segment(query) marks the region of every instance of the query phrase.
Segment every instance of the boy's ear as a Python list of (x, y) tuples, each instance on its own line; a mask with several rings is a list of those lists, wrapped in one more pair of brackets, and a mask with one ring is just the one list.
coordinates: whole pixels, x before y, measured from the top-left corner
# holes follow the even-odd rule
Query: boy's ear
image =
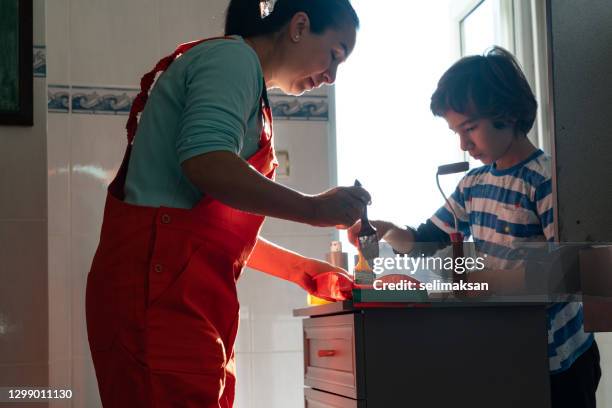
[(494, 120), (492, 124), (494, 128), (499, 130), (504, 129), (510, 127), (514, 127), (516, 123), (516, 120), (510, 119), (504, 120), (498, 119), (500, 120)]
[(493, 127), (496, 129), (500, 130), (506, 128), (508, 124), (504, 121), (498, 120), (494, 121), (493, 122)]

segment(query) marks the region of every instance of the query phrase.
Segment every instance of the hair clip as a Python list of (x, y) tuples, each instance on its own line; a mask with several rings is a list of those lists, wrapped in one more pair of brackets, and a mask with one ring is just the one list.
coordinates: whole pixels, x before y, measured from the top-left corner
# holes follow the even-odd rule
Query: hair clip
[(260, 13), (261, 19), (263, 19), (269, 16), (273, 11), (277, 0), (261, 0), (260, 3)]

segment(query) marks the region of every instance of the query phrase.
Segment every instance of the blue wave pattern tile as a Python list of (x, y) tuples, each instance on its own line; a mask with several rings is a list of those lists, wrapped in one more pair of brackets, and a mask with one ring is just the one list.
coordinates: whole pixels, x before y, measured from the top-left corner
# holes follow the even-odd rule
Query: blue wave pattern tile
[(106, 114), (123, 115), (128, 115), (130, 111), (132, 103), (139, 91), (137, 88), (115, 88), (72, 86), (72, 113)]
[(33, 45), (33, 77), (46, 77), (46, 50), (45, 46), (39, 45)]
[[(84, 114), (99, 114), (128, 115), (133, 101), (140, 90), (136, 88), (94, 87), (82, 86), (48, 85), (48, 111), (53, 112), (68, 112)], [(271, 94), (270, 99), (274, 120), (325, 121), (329, 120), (329, 108), (327, 96), (323, 95), (303, 96), (297, 97), (280, 94)]]
[(270, 97), (270, 102), (273, 114), (274, 120), (286, 120), (327, 121), (329, 118), (329, 108), (327, 96), (313, 96), (305, 95), (298, 97), (290, 96), (279, 94), (272, 94)]
[(70, 90), (68, 86), (64, 85), (48, 85), (47, 89), (48, 95), (48, 111), (51, 112), (68, 113), (70, 106)]

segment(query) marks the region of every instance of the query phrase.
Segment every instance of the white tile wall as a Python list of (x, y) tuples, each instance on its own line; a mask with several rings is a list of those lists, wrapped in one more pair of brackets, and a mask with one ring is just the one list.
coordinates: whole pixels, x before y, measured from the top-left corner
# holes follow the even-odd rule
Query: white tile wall
[[(0, 365), (0, 383), (4, 386), (12, 386), (26, 384), (36, 387), (37, 386), (46, 386), (48, 379), (48, 362), (39, 363), (17, 364)], [(37, 406), (44, 407), (45, 405), (37, 402)]]
[(70, 270), (70, 257), (71, 241), (64, 235), (55, 235), (49, 234), (48, 241), (49, 286), (48, 290), (53, 301), (49, 301), (49, 321), (54, 323), (49, 326), (49, 360), (51, 364), (56, 363), (61, 364), (72, 357), (72, 340), (71, 336), (72, 318), (72, 305), (71, 300), (72, 282)]
[[(72, 385), (71, 374), (72, 370), (71, 365), (72, 364), (70, 359), (62, 359), (64, 360), (49, 361), (49, 386), (59, 390), (64, 390), (73, 389)], [(72, 401), (68, 399), (57, 399), (50, 401), (49, 408), (71, 408), (72, 404)]]
[(72, 407), (81, 407), (85, 408), (101, 407), (101, 404), (97, 387), (97, 383), (91, 358), (88, 356), (86, 357), (73, 357), (71, 361), (72, 363), (72, 381), (71, 385), (73, 390)]
[(33, 44), (38, 45), (45, 44), (46, 34), (46, 12), (45, 7), (46, 0), (33, 0), (32, 4), (33, 10), (33, 39)]
[(0, 288), (0, 346), (0, 364), (41, 364), (47, 362), (48, 356), (46, 337), (48, 317), (46, 312), (47, 308), (47, 280), (45, 272), (47, 255), (46, 248), (46, 220), (0, 220), (0, 274), (2, 281)]
[(49, 84), (68, 84), (70, 76), (70, 41), (69, 6), (70, 0), (49, 0), (47, 3), (47, 19), (48, 23), (46, 33), (47, 43), (46, 41), (47, 79)]
[(251, 269), (247, 269), (241, 278), (238, 287), (241, 306), (248, 305), (249, 313), (250, 330), (245, 326), (240, 327), (240, 334), (251, 346), (251, 351), (255, 352), (296, 351), (302, 350), (301, 330), (299, 320), (292, 317), (291, 311), (296, 308), (304, 307), (306, 303), (306, 292), (292, 282), (287, 282)]
[(301, 352), (277, 352), (273, 353), (256, 353), (252, 354), (253, 368), (252, 390), (251, 403), (253, 407), (279, 408), (294, 408), (302, 407), (304, 403), (303, 396), (303, 356)]
[(98, 243), (98, 236), (80, 235), (73, 233), (71, 240), (71, 268), (70, 272), (71, 280), (71, 296), (72, 310), (71, 317), (72, 321), (71, 328), (72, 332), (71, 337), (71, 342), (72, 356), (86, 359), (90, 357), (86, 328), (85, 311), (85, 291), (87, 275)]
[(70, 80), (72, 84), (125, 86), (137, 84), (141, 76), (153, 66), (158, 58), (158, 17), (157, 0), (134, 0), (127, 2), (120, 0), (80, 0), (70, 2), (69, 20), (70, 40)]
[(253, 408), (257, 406), (252, 403), (253, 387), (253, 379), (254, 375), (252, 365), (252, 357), (253, 353), (247, 352), (236, 352), (237, 384), (241, 384), (236, 388), (235, 403), (235, 407), (246, 408)]
[[(46, 118), (47, 114), (46, 81), (42, 76), (33, 79), (33, 102), (34, 126), (0, 126), (0, 151), (2, 155), (0, 162), (0, 386), (21, 385), (44, 386), (48, 383), (49, 358), (47, 336), (48, 324), (47, 303), (48, 278), (47, 274), (46, 165)], [(33, 5), (33, 44), (40, 45), (45, 44), (45, 0), (34, 0)]]
[(2, 137), (1, 151), (5, 152), (0, 163), (0, 198), (0, 210), (1, 218), (12, 219), (46, 219), (46, 142), (45, 138), (46, 130), (46, 82), (44, 78), (35, 78), (33, 86), (34, 98), (34, 127), (12, 127), (0, 128), (0, 133)]
[(217, 0), (215, 1), (183, 0), (179, 2), (172, 2), (159, 0), (159, 27), (158, 31), (159, 41), (159, 45), (162, 56), (168, 55), (175, 49), (178, 44), (187, 42), (199, 39), (218, 36), (223, 34), (223, 30), (225, 14), (225, 6), (226, 2)]
[(50, 139), (47, 143), (47, 172), (48, 176), (47, 180), (48, 198), (48, 227), (50, 235), (60, 235), (66, 238), (69, 237), (70, 231), (71, 210), (70, 206), (71, 156), (71, 143), (69, 115), (58, 113), (48, 113), (48, 119), (47, 128)]
[[(111, 115), (71, 114), (70, 118), (71, 150), (71, 217), (72, 233), (79, 236), (99, 237), (101, 222), (106, 194), (106, 188), (114, 176), (120, 165), (126, 145), (125, 132), (124, 127), (127, 116)], [(77, 247), (72, 251), (78, 251)]]

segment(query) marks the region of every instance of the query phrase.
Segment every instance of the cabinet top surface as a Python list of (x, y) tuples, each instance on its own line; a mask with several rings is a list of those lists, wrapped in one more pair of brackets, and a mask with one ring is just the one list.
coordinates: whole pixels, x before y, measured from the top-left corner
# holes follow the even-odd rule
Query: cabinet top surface
[(429, 308), (451, 308), (465, 307), (469, 308), (494, 307), (523, 307), (527, 306), (538, 307), (543, 307), (550, 303), (536, 299), (530, 300), (523, 298), (504, 298), (500, 297), (477, 301), (466, 299), (460, 299), (452, 297), (430, 297), (431, 302), (421, 303), (367, 303), (355, 304), (350, 300), (343, 301), (319, 305), (310, 306), (293, 310), (293, 316), (299, 317), (318, 316), (348, 313), (371, 309), (385, 309), (408, 308), (416, 309)]

